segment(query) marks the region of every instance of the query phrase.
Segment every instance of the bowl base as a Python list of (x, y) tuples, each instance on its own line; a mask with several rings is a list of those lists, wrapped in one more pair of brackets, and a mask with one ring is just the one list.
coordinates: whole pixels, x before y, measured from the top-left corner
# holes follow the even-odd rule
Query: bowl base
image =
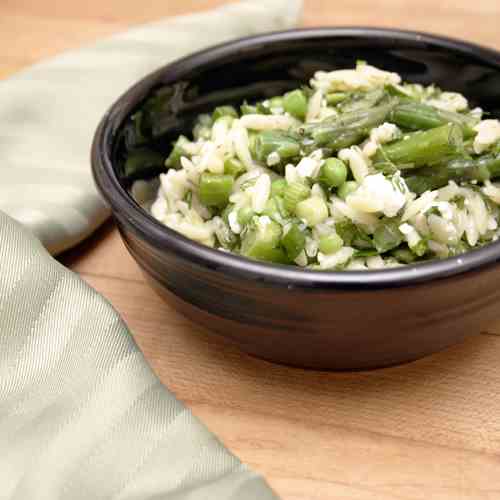
[(314, 332), (309, 333), (305, 332), (302, 336), (303, 348), (297, 348), (300, 341), (295, 334), (290, 346), (285, 339), (290, 332), (246, 324), (212, 314), (180, 298), (143, 271), (144, 276), (158, 295), (181, 314), (194, 323), (202, 326), (222, 339), (229, 342), (248, 355), (270, 362), (296, 368), (329, 371), (358, 371), (384, 368), (414, 361), (446, 349), (461, 342), (474, 335), (479, 335), (479, 331), (461, 329), (461, 333), (455, 331), (453, 336), (448, 330), (433, 328), (429, 335), (433, 342), (425, 341), (426, 333), (419, 329), (418, 334), (423, 340), (405, 351), (398, 342), (385, 351), (376, 351), (372, 348), (370, 353), (361, 347), (355, 352), (350, 348), (348, 352), (338, 350), (338, 340), (332, 332), (331, 339), (315, 337)]

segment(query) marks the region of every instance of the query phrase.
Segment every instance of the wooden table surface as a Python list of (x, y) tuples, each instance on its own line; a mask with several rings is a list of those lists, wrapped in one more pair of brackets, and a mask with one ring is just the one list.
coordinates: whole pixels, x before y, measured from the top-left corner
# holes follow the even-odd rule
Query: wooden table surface
[[(137, 267), (124, 248), (113, 225), (109, 222), (93, 237), (60, 259), (111, 301), (125, 319), (142, 350), (160, 378), (242, 460), (263, 474), (281, 497), (286, 500), (371, 499), (500, 499), (500, 324), (458, 346), (429, 358), (399, 367), (363, 373), (323, 373), (281, 367), (247, 357), (186, 320), (158, 298), (145, 283)], [(144, 21), (197, 10), (224, 3), (219, 0), (151, 0), (144, 2), (121, 0), (76, 2), (64, 0), (0, 0), (0, 79), (40, 59)], [(500, 49), (499, 0), (420, 0), (412, 3), (405, 0), (305, 0), (304, 25), (375, 25), (424, 30), (468, 39)]]

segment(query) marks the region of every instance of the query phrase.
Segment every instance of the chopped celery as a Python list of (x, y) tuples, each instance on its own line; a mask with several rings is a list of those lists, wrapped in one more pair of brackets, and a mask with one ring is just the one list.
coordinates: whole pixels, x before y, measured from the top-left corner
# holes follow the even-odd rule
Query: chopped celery
[(199, 190), (199, 196), (201, 203), (207, 206), (214, 206), (219, 208), (223, 208), (227, 205), (233, 185), (234, 179), (232, 176), (224, 174), (212, 174), (204, 172), (200, 177)]
[(309, 197), (310, 193), (310, 188), (300, 182), (292, 182), (286, 186), (283, 194), (285, 207), (289, 212), (294, 212), (297, 204), (301, 201)]

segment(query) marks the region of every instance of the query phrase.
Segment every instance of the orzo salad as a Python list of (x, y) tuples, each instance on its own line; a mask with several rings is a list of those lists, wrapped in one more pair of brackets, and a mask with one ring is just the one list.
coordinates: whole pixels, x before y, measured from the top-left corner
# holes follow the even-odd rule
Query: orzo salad
[[(166, 171), (160, 174), (158, 188), (147, 208), (156, 219), (168, 227), (199, 243), (257, 260), (320, 270), (363, 270), (387, 268), (457, 255), (496, 240), (499, 235), (500, 186), (492, 181), (500, 175), (500, 121), (484, 117), (481, 109), (471, 107), (463, 95), (429, 86), (402, 82), (400, 75), (359, 62), (355, 68), (328, 72), (317, 71), (308, 85), (259, 102), (217, 107), (212, 113), (199, 116), (190, 135), (178, 137), (168, 157), (160, 158)], [(159, 155), (146, 149), (127, 157), (125, 169), (131, 171)], [(142, 202), (151, 183), (135, 181), (131, 193)], [(140, 112), (134, 116), (136, 126), (143, 117)]]

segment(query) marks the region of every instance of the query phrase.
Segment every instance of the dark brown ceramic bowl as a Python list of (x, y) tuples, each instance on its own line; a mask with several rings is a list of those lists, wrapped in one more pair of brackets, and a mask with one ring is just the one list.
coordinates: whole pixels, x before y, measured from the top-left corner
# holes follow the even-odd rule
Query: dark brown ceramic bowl
[(127, 184), (122, 180), (120, 156), (124, 122), (152, 91), (163, 85), (174, 85), (179, 94), (167, 126), (164, 145), (182, 130), (189, 131), (195, 115), (216, 105), (273, 96), (308, 80), (316, 70), (350, 67), (359, 59), (402, 75), (405, 80), (426, 84), (435, 83), (443, 88), (464, 93), (472, 103), (500, 116), (500, 54), (468, 43), (416, 33), (391, 30), (356, 28), (325, 28), (282, 32), (243, 39), (208, 49), (167, 65), (140, 81), (118, 100), (104, 117), (96, 133), (92, 153), (93, 171), (98, 188), (110, 206), (126, 246), (156, 290), (185, 315), (230, 340), (250, 354), (280, 363), (320, 369), (366, 369), (409, 361), (440, 350), (484, 329), (493, 319), (499, 319), (500, 241), (461, 256), (419, 265), (381, 271), (320, 272), (257, 262), (202, 246), (163, 226), (139, 207), (127, 193)]

